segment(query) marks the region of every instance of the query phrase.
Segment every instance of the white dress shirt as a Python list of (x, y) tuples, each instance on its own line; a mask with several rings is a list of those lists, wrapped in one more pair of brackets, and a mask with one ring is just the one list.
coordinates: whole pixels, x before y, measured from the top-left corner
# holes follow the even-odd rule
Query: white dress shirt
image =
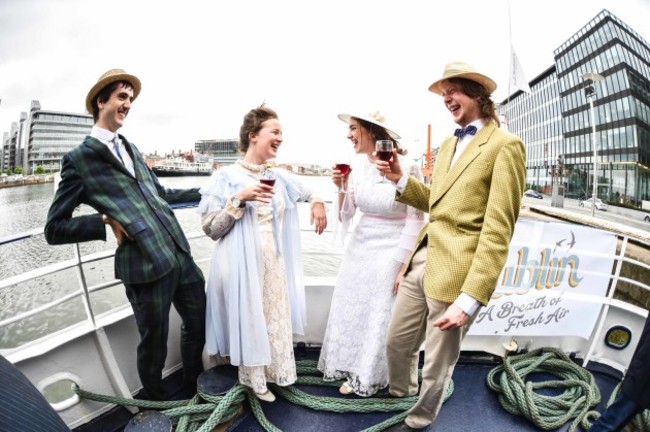
[(132, 175), (134, 174), (134, 164), (122, 141), (118, 138), (120, 150), (120, 155), (118, 155), (113, 142), (113, 138), (117, 136), (117, 134), (97, 126), (93, 126), (91, 130), (90, 136), (95, 138), (107, 146), (113, 155), (122, 162)]

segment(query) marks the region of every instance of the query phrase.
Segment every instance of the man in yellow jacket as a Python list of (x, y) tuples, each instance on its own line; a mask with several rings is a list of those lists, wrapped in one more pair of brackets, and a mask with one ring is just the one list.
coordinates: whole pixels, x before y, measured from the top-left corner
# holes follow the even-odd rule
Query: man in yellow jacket
[(425, 356), (422, 387), (417, 403), (410, 409), (404, 422), (388, 430), (409, 431), (423, 429), (435, 421), (460, 353), (461, 343), (475, 317), (480, 306), (487, 304), (496, 286), (498, 278), (507, 258), (509, 245), (519, 213), (526, 178), (525, 149), (521, 139), (501, 129), (494, 103), (490, 96), (496, 88), (496, 83), (467, 64), (457, 62), (446, 65), (442, 78), (430, 85), (429, 90), (443, 97), (443, 102), (461, 128), (443, 142), (433, 169), (431, 185), (427, 186), (416, 179), (403, 173), (396, 157), (389, 162), (377, 161), (378, 170), (394, 183), (397, 189), (396, 200), (429, 213), (429, 221), (419, 235), (416, 248), (399, 288), (388, 333), (387, 347), (390, 393), (395, 396), (415, 395), (418, 391), (417, 370), (420, 345), (425, 342)]

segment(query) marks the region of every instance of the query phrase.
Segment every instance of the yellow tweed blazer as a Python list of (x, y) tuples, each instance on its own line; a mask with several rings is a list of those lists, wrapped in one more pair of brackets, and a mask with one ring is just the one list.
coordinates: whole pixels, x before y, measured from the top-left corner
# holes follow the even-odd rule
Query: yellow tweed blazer
[(462, 291), (466, 293), (484, 305), (488, 302), (496, 286), (498, 278), (507, 258), (509, 245), (519, 212), (526, 179), (525, 148), (520, 138), (497, 127), (491, 120), (480, 129), (450, 170), (449, 168), (455, 149), (457, 138), (452, 136), (443, 142), (433, 169), (431, 187), (427, 186), (410, 176), (402, 194), (397, 193), (396, 200), (429, 213), (429, 223), (421, 230), (417, 242), (418, 246), (427, 237), (427, 257), (424, 276), (424, 289), (427, 297), (446, 303), (453, 303)]

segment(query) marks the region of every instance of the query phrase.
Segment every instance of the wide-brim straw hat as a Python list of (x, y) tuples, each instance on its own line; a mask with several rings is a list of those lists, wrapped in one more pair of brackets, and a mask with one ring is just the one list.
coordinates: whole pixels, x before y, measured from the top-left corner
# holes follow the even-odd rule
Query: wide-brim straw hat
[(374, 117), (381, 117), (381, 114), (375, 113), (369, 116), (365, 116), (355, 115), (342, 113), (338, 114), (338, 118), (346, 123), (350, 123), (351, 118), (359, 119), (381, 127), (385, 129), (390, 137), (395, 140), (401, 139), (401, 136), (397, 133), (390, 129), (383, 123), (383, 119)]
[(441, 95), (442, 91), (440, 84), (444, 81), (453, 78), (462, 78), (474, 81), (485, 87), (489, 94), (493, 93), (496, 90), (497, 86), (496, 82), (490, 78), (478, 72), (471, 66), (463, 62), (453, 62), (446, 65), (443, 73), (443, 77), (429, 86), (429, 91)]
[(103, 88), (117, 81), (125, 81), (130, 83), (133, 88), (133, 100), (135, 100), (140, 92), (141, 88), (141, 81), (135, 76), (127, 73), (121, 69), (111, 69), (103, 74), (98, 80), (96, 84), (89, 91), (86, 98), (86, 108), (89, 113), (92, 113), (92, 102)]

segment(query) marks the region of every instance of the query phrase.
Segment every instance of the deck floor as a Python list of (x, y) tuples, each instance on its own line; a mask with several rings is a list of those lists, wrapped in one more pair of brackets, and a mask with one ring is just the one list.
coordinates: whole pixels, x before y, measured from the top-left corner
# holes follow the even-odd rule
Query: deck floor
[[(511, 415), (502, 408), (495, 393), (486, 385), (486, 376), (497, 364), (483, 359), (476, 361), (475, 357), (463, 355), (457, 365), (453, 375), (454, 392), (443, 406), (435, 423), (422, 431), (427, 432), (471, 432), (475, 431), (488, 432), (524, 432), (541, 431), (534, 424), (525, 418)], [(276, 427), (285, 432), (358, 432), (371, 427), (397, 414), (398, 413), (335, 413), (319, 411), (290, 403), (279, 396), (274, 403), (261, 402), (265, 416)], [(111, 414), (90, 424), (77, 428), (74, 432), (123, 432), (130, 415), (124, 408), (116, 408)], [(620, 380), (620, 374), (605, 367), (599, 367), (591, 370), (601, 391), (601, 402), (597, 409), (602, 411), (614, 387)], [(265, 430), (258, 422), (246, 402), (244, 413), (233, 422), (226, 430), (232, 432), (261, 432)], [(362, 399), (355, 395), (341, 396), (336, 387), (330, 387), (310, 385), (299, 385), (300, 389), (310, 394), (351, 399)], [(317, 349), (296, 353), (296, 359), (315, 359), (319, 356)], [(564, 432), (569, 430), (570, 421), (555, 431)], [(539, 376), (544, 380), (550, 377)]]
[[(461, 358), (452, 377), (454, 384), (454, 392), (443, 406), (435, 423), (422, 431), (431, 432), (470, 432), (474, 431), (489, 432), (518, 432), (541, 431), (534, 424), (525, 418), (512, 415), (502, 408), (495, 393), (486, 384), (486, 376), (497, 365), (493, 363), (468, 361)], [(263, 410), (269, 421), (281, 430), (287, 432), (357, 432), (373, 426), (397, 413), (377, 414), (340, 414), (320, 412), (291, 404), (279, 397), (274, 403), (262, 402)], [(601, 391), (601, 402), (597, 410), (602, 411), (613, 389), (620, 379), (615, 372), (604, 368), (600, 370), (591, 370)], [(245, 431), (250, 432), (264, 431), (250, 411), (249, 410), (228, 430), (235, 432)], [(299, 386), (303, 390), (311, 394), (340, 397), (336, 388), (316, 386)], [(555, 431), (562, 432), (569, 430), (570, 421)], [(550, 378), (539, 376), (544, 379)]]

